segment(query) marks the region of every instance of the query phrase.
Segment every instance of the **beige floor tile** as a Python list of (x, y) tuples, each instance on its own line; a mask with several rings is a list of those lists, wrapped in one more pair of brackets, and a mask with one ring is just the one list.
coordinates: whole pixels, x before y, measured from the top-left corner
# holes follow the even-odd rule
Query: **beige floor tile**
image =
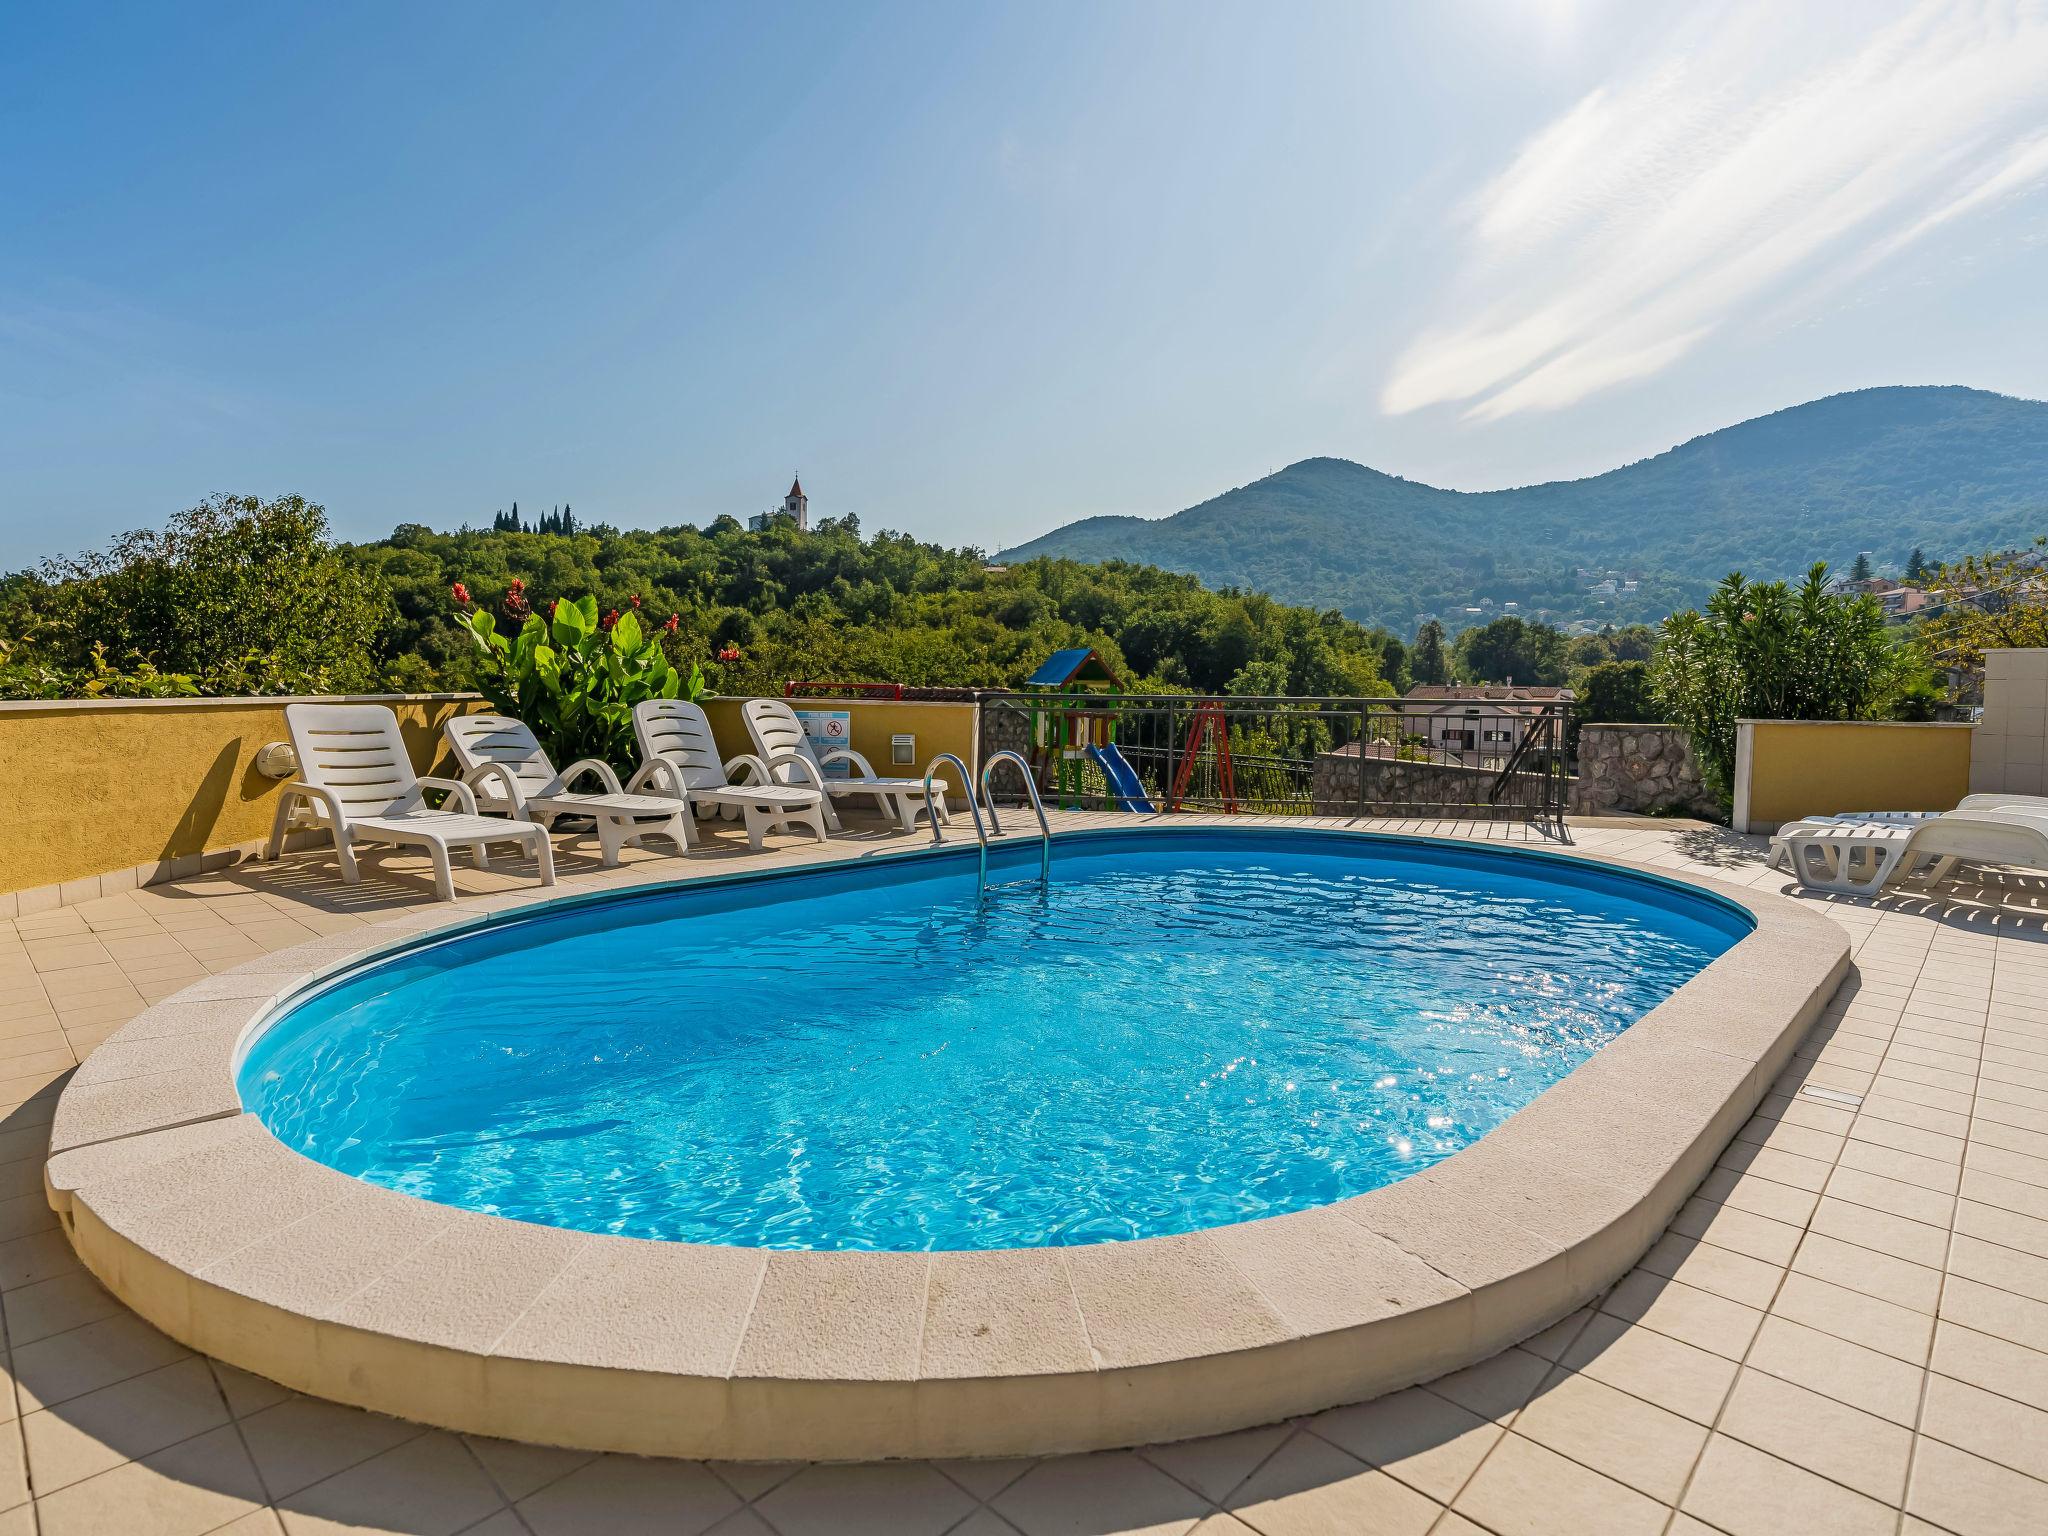
[(1954, 1240), (1947, 1266), (1950, 1272), (1989, 1285), (2031, 1297), (2048, 1297), (2048, 1259), (1959, 1233)]
[(1768, 1308), (1784, 1267), (1668, 1231), (1641, 1260), (1641, 1268), (1760, 1310)]
[(1794, 1260), (1793, 1270), (1920, 1312), (1932, 1314), (1939, 1297), (1942, 1272), (1816, 1232), (1809, 1232)]
[(1950, 1224), (1955, 1204), (1953, 1197), (1944, 1193), (1853, 1168), (1837, 1166), (1826, 1189), (1826, 1196), (1944, 1229)]
[(76, 1483), (228, 1423), (227, 1410), (205, 1361), (191, 1358), (72, 1399), (55, 1409), (28, 1413), (21, 1426), (37, 1491), (45, 1493)]
[(1961, 1189), (1962, 1198), (1996, 1209), (2020, 1214), (2039, 1221), (2048, 1221), (2048, 1191), (2026, 1182), (2015, 1180), (1977, 1166), (1965, 1168)]
[(1673, 1231), (1782, 1267), (1788, 1265), (1801, 1239), (1800, 1227), (1730, 1206), (1720, 1205), (1697, 1197), (1686, 1204), (1672, 1224)]
[(1452, 1507), (1500, 1536), (1582, 1536), (1595, 1530), (1606, 1536), (1645, 1536), (1662, 1531), (1668, 1512), (1663, 1504), (1527, 1439), (1510, 1433), (1496, 1446)]
[(1816, 1208), (1810, 1225), (1812, 1233), (1917, 1264), (1938, 1269), (1944, 1263), (1949, 1234), (1946, 1228), (1915, 1221), (1908, 1218), (1824, 1195)]
[(693, 1536), (730, 1516), (740, 1502), (730, 1489), (697, 1464), (607, 1455), (546, 1486), (518, 1504), (518, 1512), (536, 1536)]
[(1772, 1310), (1775, 1314), (1918, 1365), (1925, 1362), (1932, 1335), (1933, 1317), (1799, 1272), (1788, 1274)]
[(1939, 1315), (1959, 1324), (2048, 1354), (2048, 1302), (2021, 1296), (1952, 1274), (1944, 1287)]
[(1897, 1517), (1889, 1507), (1724, 1435), (1711, 1438), (1683, 1502), (1682, 1510), (1733, 1536), (1893, 1536)]
[(1315, 1436), (1297, 1433), (1227, 1501), (1227, 1510), (1262, 1536), (1331, 1536), (1344, 1532), (1369, 1531), (1390, 1536), (1422, 1536), (1432, 1528), (1441, 1512), (1439, 1505), (1381, 1471), (1373, 1469)]
[(2048, 1485), (2005, 1467), (1924, 1437), (1917, 1443), (1907, 1499), (1907, 1511), (1963, 1536), (2037, 1536), (2048, 1527)]
[(1431, 1392), (1410, 1389), (1366, 1403), (1327, 1411), (1304, 1421), (1305, 1428), (1443, 1504), (1453, 1499), (1503, 1432), (1498, 1424)]
[(189, 1352), (132, 1314), (124, 1313), (14, 1349), (11, 1363), (25, 1411), (50, 1406), (186, 1358)]
[(311, 1398), (294, 1397), (242, 1419), (242, 1432), (272, 1500), (282, 1500), (425, 1433), (421, 1426)]
[[(1195, 1493), (1131, 1453), (1105, 1453), (1097, 1455), (1057, 1458), (1041, 1463), (992, 1501), (991, 1507), (1027, 1536), (1068, 1536), (1077, 1531), (1129, 1533), (1133, 1536), (1184, 1536), (1208, 1511), (1208, 1505)], [(763, 1513), (781, 1529), (782, 1523), (771, 1506), (776, 1494), (762, 1504)]]
[(2048, 1412), (1938, 1374), (1930, 1378), (1920, 1428), (1921, 1434), (2036, 1478), (2048, 1482)]
[(1706, 1427), (1584, 1375), (1561, 1372), (1546, 1383), (1515, 1420), (1513, 1431), (1667, 1504), (1676, 1501), (1705, 1442)]
[(1897, 1424), (1911, 1427), (1919, 1409), (1924, 1372), (1916, 1365), (1775, 1315), (1765, 1319), (1746, 1362), (1748, 1367), (1788, 1380), (1811, 1391)]
[(1510, 1349), (1492, 1358), (1426, 1383), (1426, 1390), (1443, 1397), (1481, 1417), (1504, 1423), (1526, 1403), (1552, 1369), (1551, 1362), (1520, 1349)]
[(434, 1430), (279, 1501), (280, 1514), (289, 1536), (350, 1536), (363, 1531), (403, 1531), (409, 1536), (453, 1536), (504, 1505), (504, 1500), (457, 1437)]
[(1738, 1370), (1733, 1360), (1645, 1328), (1634, 1327), (1619, 1318), (1604, 1314), (1596, 1317), (1561, 1360), (1568, 1367), (1703, 1425), (1712, 1423)]
[(209, 1362), (220, 1385), (232, 1416), (243, 1418), (290, 1399), (295, 1395), (285, 1387), (214, 1359)]
[(63, 1275), (83, 1272), (69, 1244), (60, 1231), (52, 1230), (17, 1238), (0, 1244), (0, 1290), (12, 1290)]
[(31, 1495), (28, 1461), (20, 1425), (15, 1421), (0, 1425), (0, 1513), (27, 1505)]
[(1716, 1429), (1749, 1445), (1893, 1506), (1903, 1494), (1913, 1435), (1908, 1427), (1875, 1417), (1794, 1384), (1752, 1369), (1741, 1374)]
[(43, 1536), (202, 1536), (262, 1507), (262, 1487), (234, 1429), (226, 1426), (42, 1497), (35, 1503)]
[(1603, 1302), (1603, 1311), (1731, 1359), (1738, 1360), (1747, 1349), (1762, 1315), (1759, 1310), (1637, 1269), (1618, 1283)]
[(120, 1315), (126, 1310), (82, 1267), (34, 1284), (6, 1291), (2, 1297), (9, 1340), (16, 1348), (105, 1318)]
[(1932, 1361), (1934, 1371), (2043, 1410), (2048, 1410), (2048, 1355), (1944, 1320), (1937, 1323)]
[[(1264, 1426), (1236, 1433), (1146, 1448), (1139, 1453), (1158, 1468), (1211, 1501), (1220, 1504), (1293, 1433), (1285, 1424)], [(977, 1495), (985, 1500), (999, 1492), (999, 1488)], [(956, 1481), (963, 1480), (949, 1467), (944, 1469)]]
[(464, 1436), (464, 1441), (497, 1487), (512, 1501), (522, 1499), (596, 1459), (598, 1453), (522, 1443), (480, 1436)]

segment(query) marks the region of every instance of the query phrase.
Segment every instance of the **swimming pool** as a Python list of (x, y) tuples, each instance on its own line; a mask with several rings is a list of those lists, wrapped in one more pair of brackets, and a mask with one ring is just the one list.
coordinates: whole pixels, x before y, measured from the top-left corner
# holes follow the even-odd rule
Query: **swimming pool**
[[(539, 909), (380, 960), (298, 999), (252, 1041), (237, 1070), (242, 1101), (287, 1146), (351, 1176), (449, 1205), (583, 1231), (764, 1248), (920, 1250), (1066, 1246), (1177, 1233), (1322, 1205), (1402, 1179), (1483, 1136), (1750, 931), (1749, 915), (1700, 891), (1575, 861), (1368, 835), (1224, 829), (1062, 838), (1049, 892), (1027, 878), (976, 895), (972, 856), (883, 859)], [(1036, 848), (1002, 848), (991, 862), (997, 880), (1036, 872)]]

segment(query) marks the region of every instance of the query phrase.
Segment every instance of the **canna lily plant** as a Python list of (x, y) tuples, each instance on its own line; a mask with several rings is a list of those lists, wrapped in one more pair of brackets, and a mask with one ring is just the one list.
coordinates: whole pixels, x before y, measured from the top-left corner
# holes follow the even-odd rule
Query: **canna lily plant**
[[(478, 686), (499, 710), (526, 721), (557, 763), (595, 756), (625, 770), (637, 757), (632, 720), (633, 705), (650, 698), (702, 698), (706, 687), (701, 668), (693, 663), (687, 675), (677, 671), (663, 648), (664, 635), (675, 633), (676, 624), (643, 629), (636, 608), (599, 616), (594, 597), (557, 601), (546, 616), (508, 598), (513, 612), (526, 611), (524, 622), (511, 638), (499, 632), (494, 614), (481, 606), (468, 613), (467, 625), (483, 657)], [(459, 605), (468, 606), (469, 594), (458, 583), (453, 593)]]

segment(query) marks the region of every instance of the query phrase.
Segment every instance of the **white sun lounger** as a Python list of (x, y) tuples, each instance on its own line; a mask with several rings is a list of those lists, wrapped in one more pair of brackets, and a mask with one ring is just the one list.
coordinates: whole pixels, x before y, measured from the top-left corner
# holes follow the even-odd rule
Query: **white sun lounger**
[[(700, 706), (684, 700), (646, 700), (634, 707), (634, 728), (644, 762), (627, 786), (632, 792), (648, 789), (686, 801), (692, 815), (708, 811), (743, 817), (750, 846), (761, 850), (765, 833), (774, 828), (809, 827), (820, 841), (827, 840), (828, 807), (820, 790), (777, 784), (759, 759), (745, 753), (722, 763), (708, 720)], [(743, 767), (753, 776), (753, 784), (733, 784), (730, 775)]]
[[(653, 837), (666, 838), (681, 852), (694, 845), (694, 829), (684, 807), (674, 797), (626, 793), (611, 765), (597, 758), (581, 759), (558, 773), (530, 727), (516, 718), (489, 713), (452, 717), (442, 731), (482, 812), (533, 821), (552, 829), (557, 818), (565, 815), (588, 816), (595, 824), (604, 868), (617, 866), (623, 846)], [(577, 793), (569, 787), (586, 776), (594, 777), (603, 787), (603, 793)]]
[[(872, 795), (883, 815), (895, 814), (905, 832), (913, 830), (917, 817), (927, 812), (924, 780), (876, 775), (868, 758), (849, 747), (831, 750), (820, 758), (788, 703), (773, 698), (754, 698), (743, 703), (742, 712), (752, 743), (772, 778), (783, 784), (812, 786), (834, 799), (852, 795)], [(844, 759), (860, 776), (830, 780), (823, 771), (826, 765)], [(932, 794), (940, 823), (949, 820), (942, 784), (934, 780)], [(840, 829), (837, 817), (828, 800), (827, 815), (834, 830)]]
[(2048, 815), (2024, 809), (1959, 809), (1908, 822), (1850, 821), (1798, 823), (1780, 832), (1780, 844), (1793, 874), (1804, 886), (1862, 896), (1876, 895), (1887, 885), (1908, 874), (1927, 884), (1945, 878), (1959, 861), (2048, 871)]
[[(1846, 824), (1914, 825), (1946, 813), (1931, 811), (1860, 811), (1808, 817), (1782, 826), (1774, 833), (1766, 867), (1790, 871), (1791, 867), (1790, 844), (1803, 829)], [(1966, 795), (1955, 808), (1959, 810), (2018, 810), (2048, 816), (2048, 797), (1989, 792)]]
[[(266, 856), (277, 859), (288, 827), (302, 801), (330, 825), (343, 880), (352, 884), (360, 880), (354, 849), (362, 842), (424, 847), (432, 858), (436, 893), (442, 900), (454, 900), (450, 849), (469, 847), (478, 869), (488, 869), (487, 843), (513, 841), (533, 851), (544, 887), (556, 883), (551, 848), (545, 828), (534, 822), (483, 817), (468, 784), (414, 773), (394, 712), (382, 705), (297, 703), (286, 706), (287, 722), (301, 778), (287, 785), (281, 795)], [(461, 810), (435, 809), (425, 804), (425, 789), (444, 789)]]

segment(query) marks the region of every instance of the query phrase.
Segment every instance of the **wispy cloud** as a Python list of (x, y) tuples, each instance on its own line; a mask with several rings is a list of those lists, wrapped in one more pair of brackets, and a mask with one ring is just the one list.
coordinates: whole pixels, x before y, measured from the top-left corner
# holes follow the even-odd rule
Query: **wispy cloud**
[(1738, 2), (1711, 13), (1537, 131), (1459, 213), (1465, 267), (1446, 292), (1443, 309), (1467, 318), (1427, 326), (1397, 360), (1381, 396), (1390, 414), (1458, 401), (1479, 421), (1563, 406), (1670, 366), (1763, 296), (1795, 279), (1839, 286), (1939, 227), (2048, 180), (2048, 0), (1923, 0), (1906, 10), (1855, 9), (1856, 35), (1815, 31), (1792, 6)]

